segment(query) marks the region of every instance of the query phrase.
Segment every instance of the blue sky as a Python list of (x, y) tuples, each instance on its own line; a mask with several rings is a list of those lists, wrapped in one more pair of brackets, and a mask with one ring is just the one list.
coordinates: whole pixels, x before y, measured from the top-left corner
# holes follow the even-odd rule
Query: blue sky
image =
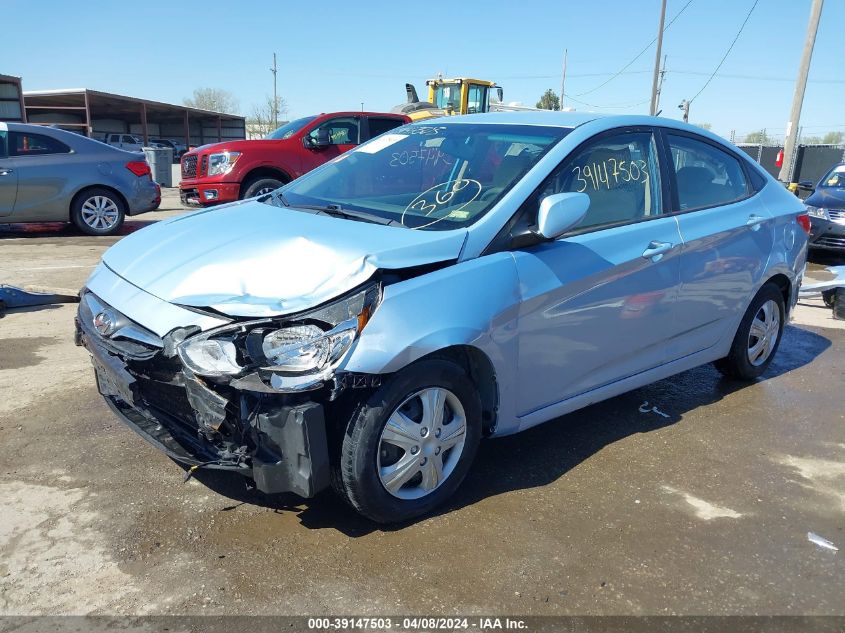
[[(219, 87), (236, 94), (243, 115), (272, 91), (271, 53), (278, 53), (280, 94), (287, 100), (289, 118), (324, 111), (352, 109), (386, 110), (404, 100), (404, 82), (415, 82), (422, 95), (425, 79), (439, 73), (496, 80), (505, 89), (505, 100), (533, 105), (546, 87), (559, 91), (563, 49), (569, 49), (566, 92), (591, 105), (564, 101), (580, 110), (646, 114), (649, 103), (623, 108), (649, 99), (654, 51), (653, 46), (623, 74), (597, 90), (592, 90), (630, 61), (656, 34), (660, 0), (608, 0), (588, 2), (571, 0), (378, 2), (374, 0), (294, 2), (146, 0), (142, 3), (121, 1), (3, 0), (0, 4), (4, 34), (0, 73), (22, 76), (25, 90), (85, 87), (180, 104), (197, 87)], [(691, 122), (709, 122), (717, 133), (741, 135), (764, 127), (776, 135), (784, 132), (809, 14), (810, 0), (761, 0), (717, 77), (691, 105)], [(678, 103), (698, 92), (733, 40), (753, 0), (694, 0), (666, 32), (663, 46), (669, 62), (661, 103), (664, 115), (679, 119)], [(822, 16), (802, 116), (805, 135), (845, 129), (845, 83), (841, 31), (845, 18), (845, 1), (827, 0)], [(667, 22), (689, 1), (668, 0)]]

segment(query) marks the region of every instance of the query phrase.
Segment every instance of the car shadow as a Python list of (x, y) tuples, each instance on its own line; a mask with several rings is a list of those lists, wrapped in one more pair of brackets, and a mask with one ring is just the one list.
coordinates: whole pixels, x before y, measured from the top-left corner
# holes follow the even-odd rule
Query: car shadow
[[(713, 404), (741, 389), (748, 387), (748, 383), (726, 379), (713, 366), (708, 364), (582, 409), (515, 435), (482, 442), (474, 464), (468, 476), (452, 499), (434, 513), (407, 523), (387, 526), (377, 524), (362, 517), (330, 491), (326, 491), (307, 501), (294, 495), (269, 495), (247, 488), (241, 476), (219, 471), (199, 471), (195, 477), (211, 489), (234, 501), (220, 510), (232, 511), (242, 504), (255, 504), (281, 513), (296, 512), (302, 525), (310, 529), (335, 529), (350, 537), (359, 537), (375, 531), (393, 531), (437, 515), (451, 512), (484, 499), (512, 491), (545, 486), (555, 481), (605, 447), (634, 434), (647, 433), (677, 424), (688, 411)], [(810, 330), (788, 326), (775, 359), (759, 382), (769, 380), (806, 366), (832, 345), (830, 340)]]
[(113, 235), (105, 236), (89, 236), (81, 232), (75, 225), (64, 222), (25, 223), (12, 223), (6, 224), (0, 223), (0, 239), (27, 238), (70, 237), (81, 237), (97, 239), (106, 239), (125, 236), (162, 220), (154, 219), (136, 219), (129, 217), (124, 222), (119, 231)]

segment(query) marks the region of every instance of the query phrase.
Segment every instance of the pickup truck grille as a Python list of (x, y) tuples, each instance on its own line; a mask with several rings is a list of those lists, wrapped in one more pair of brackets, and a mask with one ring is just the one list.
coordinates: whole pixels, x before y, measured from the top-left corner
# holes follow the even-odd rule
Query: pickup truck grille
[(182, 172), (182, 178), (195, 178), (197, 174), (197, 155), (184, 155), (181, 162)]

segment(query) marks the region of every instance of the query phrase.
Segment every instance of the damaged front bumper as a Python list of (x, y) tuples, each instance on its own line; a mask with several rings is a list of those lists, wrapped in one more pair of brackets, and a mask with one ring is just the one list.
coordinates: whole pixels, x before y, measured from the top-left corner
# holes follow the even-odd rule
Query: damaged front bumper
[[(76, 343), (88, 349), (94, 366), (98, 389), (113, 412), (139, 435), (174, 459), (188, 465), (233, 471), (252, 478), (257, 488), (266, 493), (293, 492), (303, 497), (311, 497), (328, 486), (330, 481), (324, 398), (328, 400), (331, 392), (326, 388), (303, 394), (275, 394), (210, 384), (186, 371), (172, 350), (173, 342), (158, 337), (94, 297), (87, 301), (84, 294), (76, 321)], [(105, 336), (97, 329), (107, 329), (94, 320), (104, 312), (93, 313), (100, 307), (105, 307), (112, 322), (111, 336)]]

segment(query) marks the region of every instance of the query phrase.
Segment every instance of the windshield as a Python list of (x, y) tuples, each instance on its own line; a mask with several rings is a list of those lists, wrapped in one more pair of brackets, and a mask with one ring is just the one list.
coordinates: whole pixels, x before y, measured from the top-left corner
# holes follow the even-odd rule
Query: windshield
[(308, 116), (289, 122), (273, 131), (264, 138), (268, 140), (283, 140), (288, 138), (297, 132), (310, 122), (316, 118), (316, 116)]
[(845, 188), (845, 165), (837, 165), (822, 179), (821, 186), (824, 187)]
[[(470, 225), (490, 210), (506, 192), (530, 170), (544, 154), (571, 130), (566, 128), (521, 125), (428, 123), (402, 126), (367, 143), (283, 187), (284, 202), (293, 206), (323, 207), (334, 205), (343, 209), (362, 211), (413, 229), (448, 230)], [(267, 204), (284, 204), (277, 195), (266, 199)]]

